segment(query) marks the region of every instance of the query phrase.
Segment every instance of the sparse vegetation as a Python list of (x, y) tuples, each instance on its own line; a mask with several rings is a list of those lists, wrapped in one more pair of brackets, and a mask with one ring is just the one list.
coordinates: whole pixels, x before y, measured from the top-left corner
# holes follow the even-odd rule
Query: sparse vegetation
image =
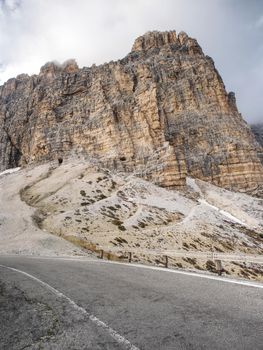
[[(196, 232), (190, 227), (188, 232), (187, 220), (177, 225), (179, 219), (187, 217), (187, 212), (179, 213), (182, 209), (178, 208), (174, 209), (174, 199), (170, 209), (169, 199), (163, 198), (168, 203), (166, 207), (152, 206), (148, 199), (147, 188), (133, 189), (133, 179), (127, 187), (123, 185), (126, 177), (120, 177), (121, 190), (112, 193), (112, 189), (118, 184), (109, 177), (98, 176), (91, 171), (92, 181), (87, 181), (89, 175), (85, 172), (85, 181), (72, 181), (72, 198), (67, 186), (62, 186), (47, 194), (39, 193), (30, 186), (24, 189), (24, 195), (29, 203), (43, 210), (43, 215), (34, 214), (33, 221), (38, 227), (43, 228), (63, 237), (69, 232), (76, 236), (80, 235), (79, 246), (86, 246), (87, 237), (90, 237), (99, 244), (106, 247), (108, 242), (126, 252), (129, 248), (138, 248), (138, 261), (154, 263), (155, 256), (139, 254), (139, 249), (178, 249), (202, 251), (211, 251), (212, 244), (217, 252), (228, 252), (237, 250), (248, 254), (261, 253), (259, 246), (262, 242), (263, 234), (257, 230), (248, 229), (228, 221), (220, 223), (217, 217), (218, 222), (212, 227), (209, 222), (195, 226)], [(168, 261), (170, 267), (192, 267), (198, 269), (206, 269), (212, 272), (216, 272), (216, 267), (213, 261), (207, 261), (191, 258), (178, 258), (179, 262), (172, 259)], [(261, 267), (248, 266), (229, 262), (226, 266), (229, 273), (252, 279), (256, 279), (263, 275)], [(112, 238), (112, 234), (117, 235), (124, 235), (130, 238), (126, 240), (121, 237)], [(238, 234), (246, 235), (245, 240)], [(142, 202), (142, 192), (146, 200)], [(163, 261), (162, 257), (158, 257), (157, 261)], [(97, 203), (105, 198), (105, 202)], [(176, 205), (180, 202), (177, 198)], [(59, 213), (65, 213), (62, 217)], [(77, 174), (76, 178), (82, 176)], [(94, 185), (90, 187), (86, 184)], [(109, 256), (105, 252), (105, 257)]]
[(99, 199), (97, 200), (102, 200), (107, 198), (107, 196), (103, 194), (101, 194), (95, 198)]
[(211, 272), (215, 272), (213, 273), (217, 272), (215, 263), (211, 260), (208, 260), (206, 263), (206, 269)]
[(111, 180), (111, 189), (115, 189), (117, 184), (115, 181)]
[(108, 178), (106, 177), (108, 176), (103, 176), (105, 177), (98, 177), (97, 179), (97, 183), (98, 183)]
[(117, 238), (113, 239), (119, 243), (123, 243), (128, 244), (127, 240), (123, 239), (125, 238), (119, 237), (115, 237)]
[(117, 211), (117, 209), (115, 207), (111, 206), (109, 206), (108, 209), (110, 210)]
[(112, 223), (117, 226), (124, 224), (123, 223), (123, 222), (117, 219), (113, 219), (115, 220), (112, 220)]

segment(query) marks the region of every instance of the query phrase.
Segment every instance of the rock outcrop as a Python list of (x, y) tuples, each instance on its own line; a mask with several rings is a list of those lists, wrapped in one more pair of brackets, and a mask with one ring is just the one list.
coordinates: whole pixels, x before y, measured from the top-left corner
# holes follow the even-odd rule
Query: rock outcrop
[(251, 129), (257, 141), (261, 147), (259, 148), (258, 155), (261, 160), (262, 165), (263, 163), (263, 123), (256, 123), (258, 124), (253, 124), (251, 125)]
[(173, 32), (150, 32), (136, 39), (131, 52), (121, 60), (102, 65), (79, 69), (76, 63), (71, 60), (62, 65), (47, 63), (41, 70), (39, 75), (28, 76), (24, 74), (9, 80), (0, 88), (0, 120), (2, 127), (0, 131), (0, 169), (37, 162), (52, 160), (74, 153), (81, 153), (107, 167), (113, 169), (136, 172), (145, 178), (166, 187), (183, 186), (187, 175), (202, 179), (223, 187), (236, 190), (259, 193), (263, 182), (263, 168), (257, 154), (258, 145), (251, 131), (238, 112), (233, 92), (228, 94), (211, 58), (204, 55), (196, 40), (189, 37), (184, 33), (177, 34)]
[(254, 134), (256, 139), (259, 144), (263, 147), (263, 123), (258, 123), (256, 124), (251, 124), (251, 128), (253, 133)]

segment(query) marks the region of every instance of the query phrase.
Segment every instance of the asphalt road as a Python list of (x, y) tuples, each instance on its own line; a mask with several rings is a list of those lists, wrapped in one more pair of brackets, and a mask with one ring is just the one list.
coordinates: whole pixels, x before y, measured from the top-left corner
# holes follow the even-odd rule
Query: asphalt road
[[(93, 260), (67, 260), (18, 257), (0, 257), (0, 350), (21, 349), (92, 349), (123, 349), (140, 350), (169, 349), (173, 350), (182, 349), (236, 349), (263, 350), (263, 289), (259, 288), (199, 277), (121, 264), (116, 264)], [(8, 266), (18, 270), (11, 270), (2, 266)], [(28, 276), (18, 271), (27, 272)]]

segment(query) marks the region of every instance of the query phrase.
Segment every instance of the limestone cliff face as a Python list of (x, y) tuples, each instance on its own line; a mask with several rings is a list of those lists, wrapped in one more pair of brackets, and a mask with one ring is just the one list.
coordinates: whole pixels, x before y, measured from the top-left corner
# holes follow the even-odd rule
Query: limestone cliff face
[(263, 147), (263, 123), (256, 123), (258, 124), (253, 124), (251, 125), (251, 129), (253, 133), (254, 134), (256, 139), (261, 146)]
[(42, 67), (39, 75), (21, 75), (0, 87), (0, 169), (12, 166), (55, 159), (74, 153), (82, 153), (106, 167), (135, 172), (163, 186), (170, 187), (184, 185), (186, 174), (195, 177), (212, 182), (217, 185), (236, 190), (260, 192), (263, 181), (263, 169), (257, 154), (258, 146), (250, 129), (243, 120), (236, 107), (234, 93), (228, 94), (211, 58), (204, 55), (196, 40), (190, 38), (184, 33), (177, 34), (173, 32), (150, 32), (136, 39), (131, 52), (124, 59), (99, 66), (79, 69), (74, 61), (70, 61), (61, 66), (49, 63)]
[(262, 165), (263, 163), (263, 123), (256, 123), (258, 124), (253, 124), (251, 125), (251, 129), (253, 133), (254, 134), (257, 141), (261, 147), (260, 147), (258, 151), (258, 155), (261, 160)]

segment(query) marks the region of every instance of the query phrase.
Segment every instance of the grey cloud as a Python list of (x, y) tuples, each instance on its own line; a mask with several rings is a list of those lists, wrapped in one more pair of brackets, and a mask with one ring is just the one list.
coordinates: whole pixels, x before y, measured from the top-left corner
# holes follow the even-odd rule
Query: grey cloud
[(0, 61), (2, 65), (0, 72), (0, 82), (23, 72), (31, 74), (37, 73), (42, 65), (48, 61), (56, 60), (62, 62), (74, 56), (80, 66), (88, 66), (94, 63), (98, 64), (123, 57), (129, 52), (135, 38), (149, 30), (184, 30), (190, 35), (198, 39), (205, 53), (213, 58), (217, 67), (225, 82), (227, 90), (236, 92), (238, 105), (244, 117), (249, 121), (260, 121), (263, 116), (261, 104), (263, 85), (263, 27), (260, 23), (263, 15), (263, 2), (258, 0), (116, 0), (0, 0)]

